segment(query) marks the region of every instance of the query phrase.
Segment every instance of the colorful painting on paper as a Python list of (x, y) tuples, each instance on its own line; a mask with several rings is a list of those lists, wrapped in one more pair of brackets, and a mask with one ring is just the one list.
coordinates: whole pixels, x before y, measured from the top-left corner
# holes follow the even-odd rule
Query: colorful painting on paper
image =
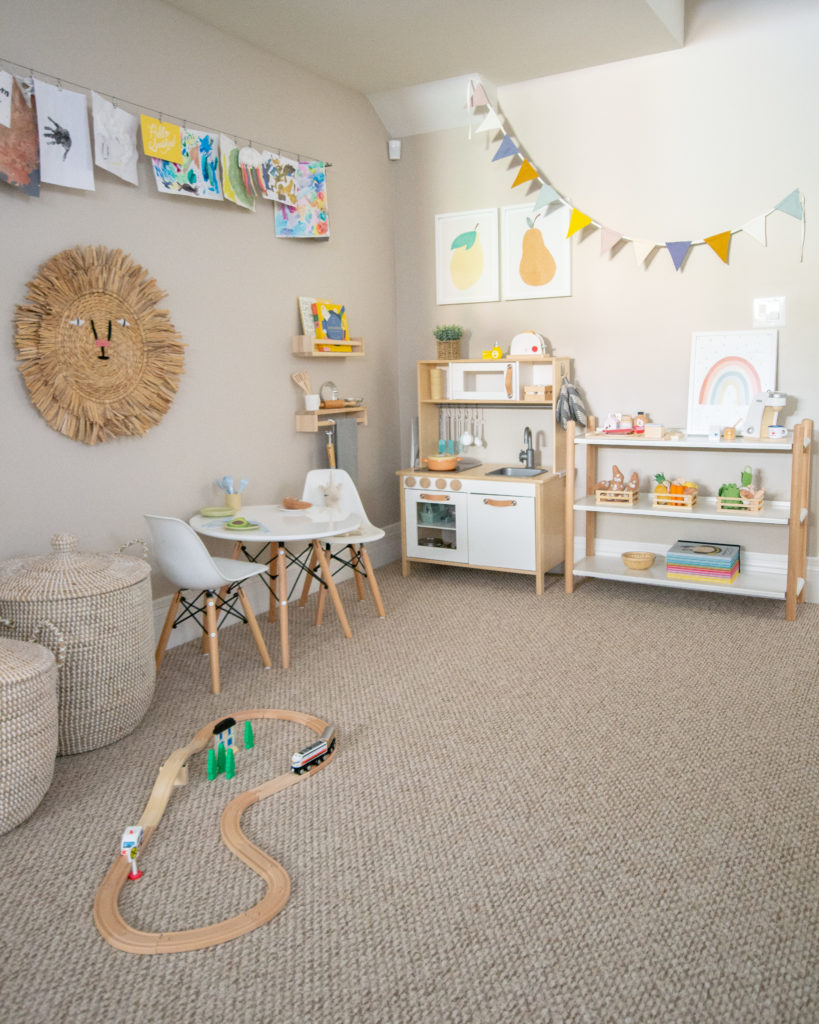
[(296, 174), (296, 205), (291, 207), (280, 203), (276, 204), (275, 231), (277, 237), (310, 238), (328, 238), (330, 233), (327, 203), (325, 165), (321, 161), (299, 162)]
[(19, 189), (28, 195), (35, 197), (40, 195), (39, 148), (35, 100), (30, 92), (26, 95), (21, 88), (19, 82), (14, 78), (11, 91), (11, 118), (9, 127), (0, 126), (0, 180)]
[(218, 172), (218, 156), (214, 136), (188, 129), (182, 133), (182, 159), (180, 163), (165, 160), (151, 159), (158, 191), (165, 194), (184, 195), (202, 199), (222, 200), (222, 195)]
[(255, 211), (255, 200), (246, 187), (239, 162), (239, 150), (234, 140), (223, 134), (220, 137), (220, 146), (222, 174), (222, 182), (225, 199), (251, 211)]
[(137, 135), (137, 119), (131, 114), (92, 91), (92, 107), (93, 117), (95, 165), (135, 185), (139, 185), (137, 168), (138, 154), (136, 141)]
[(777, 330), (751, 330), (707, 333), (698, 332), (693, 335), (690, 372), (688, 421), (687, 430), (689, 434), (707, 434), (715, 427), (735, 426), (744, 419), (755, 395), (762, 391), (774, 390), (776, 386)]
[(241, 173), (244, 186), (248, 194), (255, 198), (266, 198), (266, 191), (262, 173), (263, 156), (260, 152), (251, 146), (238, 149), (238, 165)]
[(144, 152), (148, 157), (180, 163), (182, 159), (182, 134), (180, 126), (146, 115), (141, 115), (141, 128)]
[(448, 304), (499, 301), (499, 269), (498, 212), (496, 208), (435, 215), (436, 295), (438, 305)]
[(95, 190), (86, 98), (84, 94), (34, 79), (40, 152), (40, 181), (61, 186), (86, 190)]
[(284, 204), (293, 207), (297, 205), (297, 185), (296, 181), (297, 165), (295, 161), (289, 160), (277, 154), (266, 152), (262, 153), (262, 170), (267, 198)]

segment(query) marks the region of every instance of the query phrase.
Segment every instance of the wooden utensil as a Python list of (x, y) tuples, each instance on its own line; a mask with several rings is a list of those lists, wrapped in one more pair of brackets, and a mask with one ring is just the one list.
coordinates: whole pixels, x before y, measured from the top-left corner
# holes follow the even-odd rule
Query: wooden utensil
[(309, 374), (305, 371), (300, 371), (295, 373), (291, 374), (291, 378), (302, 391), (306, 394), (312, 394)]

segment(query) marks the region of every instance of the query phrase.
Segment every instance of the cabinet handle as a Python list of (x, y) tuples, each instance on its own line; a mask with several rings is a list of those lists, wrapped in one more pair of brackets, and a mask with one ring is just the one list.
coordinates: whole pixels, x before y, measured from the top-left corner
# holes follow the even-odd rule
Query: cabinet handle
[(512, 373), (513, 371), (512, 364), (507, 364), (504, 381), (507, 398), (512, 399)]
[(517, 501), (513, 499), (508, 499), (504, 500), (498, 499), (484, 498), (482, 503), (495, 507), (508, 507), (517, 505)]
[(448, 495), (434, 494), (425, 494), (423, 493), (420, 495), (420, 499), (426, 501), (432, 501), (443, 502), (451, 500)]

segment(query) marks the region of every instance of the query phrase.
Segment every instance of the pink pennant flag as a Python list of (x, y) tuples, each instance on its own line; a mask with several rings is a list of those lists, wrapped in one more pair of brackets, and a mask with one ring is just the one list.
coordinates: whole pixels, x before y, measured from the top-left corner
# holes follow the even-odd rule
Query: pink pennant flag
[(656, 248), (658, 243), (647, 240), (633, 239), (635, 255), (638, 265), (642, 265), (648, 257)]
[(609, 228), (603, 227), (601, 230), (601, 244), (600, 255), (604, 255), (612, 249), (623, 237), (621, 233)]
[(668, 242), (665, 246), (670, 254), (674, 264), (675, 270), (679, 271), (687, 253), (691, 246), (691, 241), (680, 241), (676, 242)]
[(483, 85), (479, 82), (474, 89), (472, 95), (471, 103), (473, 107), (488, 106), (488, 99)]
[(530, 161), (524, 159), (524, 160), (513, 183), (512, 188), (516, 187), (521, 184), (534, 179), (538, 177), (537, 170), (528, 162)]
[(573, 207), (571, 214), (569, 226), (566, 238), (570, 237), (575, 233), (591, 223), (592, 218)]

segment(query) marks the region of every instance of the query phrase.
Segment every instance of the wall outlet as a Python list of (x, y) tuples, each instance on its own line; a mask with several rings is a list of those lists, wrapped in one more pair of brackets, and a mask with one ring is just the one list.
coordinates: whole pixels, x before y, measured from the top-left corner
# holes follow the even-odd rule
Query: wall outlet
[(758, 298), (753, 299), (753, 322), (755, 327), (781, 327), (786, 325), (786, 299), (783, 295), (778, 297)]

